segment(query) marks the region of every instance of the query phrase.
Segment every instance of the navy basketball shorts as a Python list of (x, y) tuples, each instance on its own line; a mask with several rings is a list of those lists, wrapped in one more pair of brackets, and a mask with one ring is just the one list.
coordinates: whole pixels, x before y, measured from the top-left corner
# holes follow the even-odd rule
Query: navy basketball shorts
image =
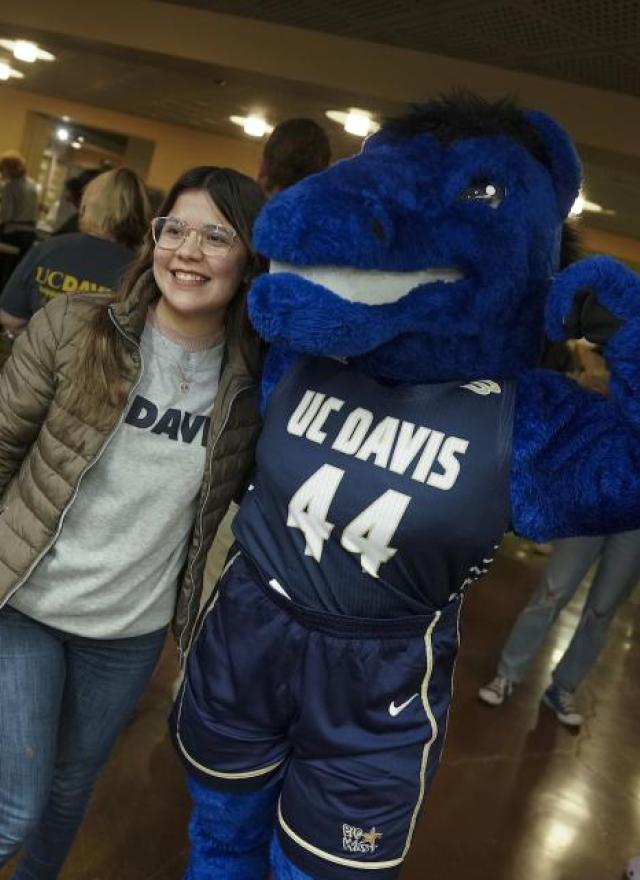
[(187, 675), (171, 721), (175, 740), (189, 771), (211, 787), (237, 794), (271, 786), (280, 787), (277, 833), (285, 853), (301, 870), (320, 880), (397, 877), (410, 845), (418, 817), (438, 763), (443, 744), (451, 696), (453, 667), (458, 646), (459, 600), (428, 616), (393, 620), (360, 620), (311, 611), (281, 595), (282, 585), (266, 583), (251, 562), (236, 551), (202, 620), (188, 660)]

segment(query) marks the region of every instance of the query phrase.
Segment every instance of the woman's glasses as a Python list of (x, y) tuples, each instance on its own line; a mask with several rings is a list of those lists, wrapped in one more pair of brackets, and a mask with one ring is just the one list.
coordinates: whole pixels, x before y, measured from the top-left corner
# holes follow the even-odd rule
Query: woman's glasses
[(171, 217), (156, 217), (151, 222), (151, 227), (153, 239), (157, 247), (168, 250), (176, 250), (186, 241), (190, 233), (194, 232), (196, 236), (196, 241), (203, 254), (211, 256), (223, 256), (231, 249), (237, 237), (235, 230), (225, 226), (214, 224), (208, 224), (198, 227), (191, 226), (179, 219)]

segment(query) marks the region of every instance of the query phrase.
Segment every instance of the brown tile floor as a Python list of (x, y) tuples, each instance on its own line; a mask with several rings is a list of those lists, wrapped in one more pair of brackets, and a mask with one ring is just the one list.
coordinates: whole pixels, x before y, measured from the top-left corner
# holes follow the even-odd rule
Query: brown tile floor
[[(635, 636), (640, 624), (640, 600), (628, 604), (614, 623), (609, 642), (599, 665), (581, 691), (589, 719), (577, 737), (561, 727), (538, 702), (553, 661), (570, 637), (580, 605), (576, 600), (562, 615), (556, 630), (540, 655), (529, 680), (501, 710), (481, 706), (475, 691), (493, 672), (497, 653), (519, 607), (524, 603), (545, 560), (526, 545), (508, 538), (490, 576), (469, 594), (463, 617), (463, 646), (457, 666), (456, 689), (445, 755), (403, 874), (403, 880), (602, 880), (620, 877), (624, 861), (640, 849), (640, 764), (638, 760), (638, 732), (640, 728), (640, 644)], [(174, 655), (169, 645), (135, 719), (123, 734), (99, 784), (89, 813), (60, 880), (179, 880), (186, 858), (187, 801), (178, 764), (166, 737), (165, 722), (175, 670)], [(5, 868), (0, 880), (11, 876)]]

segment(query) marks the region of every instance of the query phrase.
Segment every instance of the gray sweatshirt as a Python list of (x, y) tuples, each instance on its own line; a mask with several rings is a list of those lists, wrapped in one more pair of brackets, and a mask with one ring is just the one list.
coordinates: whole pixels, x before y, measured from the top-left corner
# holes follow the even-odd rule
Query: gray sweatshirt
[(97, 462), (82, 478), (76, 499), (68, 510), (58, 540), (10, 602), (13, 607), (45, 624), (86, 637), (110, 639), (146, 634), (167, 625), (172, 616), (179, 572), (184, 564), (203, 474), (209, 419), (218, 386), (224, 345), (190, 353), (147, 324), (142, 337), (143, 375), (130, 400), (126, 416)]
[(30, 178), (24, 176), (19, 178), (8, 180), (2, 189), (0, 197), (0, 227), (3, 233), (8, 233), (33, 229), (37, 220), (38, 208), (38, 197), (36, 185)]

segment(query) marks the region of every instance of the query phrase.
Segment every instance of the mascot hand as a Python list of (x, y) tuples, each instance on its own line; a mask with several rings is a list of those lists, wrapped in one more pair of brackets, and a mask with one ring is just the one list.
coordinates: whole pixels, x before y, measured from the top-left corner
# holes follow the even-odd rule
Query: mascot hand
[(608, 257), (598, 256), (574, 263), (556, 277), (552, 286), (547, 303), (547, 330), (552, 339), (562, 339), (569, 335), (585, 336), (590, 340), (604, 345), (603, 352), (611, 377), (609, 385), (610, 398), (625, 420), (636, 430), (640, 430), (640, 278), (622, 264)]
[(568, 337), (579, 338), (584, 337), (601, 345), (610, 339), (621, 326), (634, 319), (640, 319), (640, 278), (619, 262), (606, 256), (596, 256), (573, 263), (554, 278), (547, 301), (546, 327), (549, 338), (555, 341), (561, 341)]

